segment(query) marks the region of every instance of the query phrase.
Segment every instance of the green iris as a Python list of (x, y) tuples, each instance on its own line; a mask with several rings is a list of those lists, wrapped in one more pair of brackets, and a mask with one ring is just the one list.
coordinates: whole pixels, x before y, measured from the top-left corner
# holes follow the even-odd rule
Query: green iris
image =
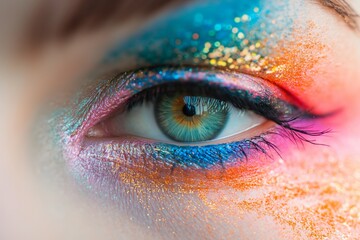
[(197, 96), (176, 95), (174, 96), (165, 96), (160, 98), (155, 105), (155, 113), (159, 127), (169, 138), (179, 142), (197, 142), (210, 140), (216, 137), (224, 127), (228, 119), (230, 107), (228, 103), (217, 99)]

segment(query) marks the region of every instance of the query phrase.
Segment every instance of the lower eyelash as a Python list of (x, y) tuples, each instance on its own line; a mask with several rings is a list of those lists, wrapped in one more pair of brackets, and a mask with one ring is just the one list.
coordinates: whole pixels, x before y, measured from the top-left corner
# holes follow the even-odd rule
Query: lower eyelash
[(271, 136), (279, 136), (289, 140), (297, 144), (304, 144), (305, 142), (317, 145), (320, 145), (314, 141), (316, 140), (309, 139), (308, 136), (322, 136), (330, 131), (319, 131), (291, 128), (291, 129), (280, 126), (276, 129), (270, 130), (258, 136), (240, 141), (215, 145), (199, 146), (175, 146), (167, 144), (161, 144), (157, 145), (153, 154), (155, 159), (160, 159), (172, 165), (172, 172), (176, 167), (184, 168), (209, 169), (216, 166), (224, 168), (244, 161), (249, 161), (250, 154), (260, 153), (269, 158), (273, 159), (273, 151), (281, 158), (280, 149), (273, 141), (268, 138)]
[(79, 157), (87, 161), (94, 158), (98, 159), (100, 157), (103, 161), (116, 163), (128, 168), (136, 167), (145, 168), (152, 165), (165, 165), (173, 172), (176, 168), (187, 169), (201, 169), (224, 168), (243, 163), (255, 162), (262, 156), (254, 154), (261, 154), (268, 159), (273, 159), (274, 154), (280, 156), (280, 148), (273, 138), (277, 136), (282, 139), (286, 139), (297, 144), (302, 144), (306, 142), (313, 144), (319, 144), (307, 137), (317, 137), (325, 134), (329, 132), (328, 130), (322, 131), (312, 130), (299, 127), (291, 127), (289, 122), (287, 127), (278, 126), (258, 136), (240, 141), (215, 145), (195, 146), (178, 146), (162, 143), (148, 143), (126, 140), (126, 142), (118, 143), (111, 142), (88, 148), (85, 147)]

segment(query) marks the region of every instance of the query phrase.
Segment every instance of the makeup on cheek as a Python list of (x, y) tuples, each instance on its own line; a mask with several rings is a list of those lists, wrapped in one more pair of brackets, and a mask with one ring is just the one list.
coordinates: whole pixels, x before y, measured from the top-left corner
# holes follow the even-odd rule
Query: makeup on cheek
[[(283, 238), (294, 236), (301, 236), (305, 239), (320, 239), (324, 238), (335, 239), (347, 238), (354, 239), (359, 238), (360, 221), (358, 204), (360, 197), (358, 175), (359, 164), (355, 163), (348, 157), (334, 157), (334, 152), (328, 149), (319, 149), (315, 147), (305, 156), (299, 153), (291, 155), (291, 160), (281, 163), (266, 174), (259, 173), (255, 179), (249, 178), (247, 184), (236, 178), (228, 179), (224, 185), (231, 187), (221, 193), (209, 189), (204, 189), (199, 193), (204, 203), (209, 206), (213, 214), (223, 216), (226, 212), (226, 219), (230, 218), (232, 222), (242, 221), (250, 214), (255, 214), (261, 219), (269, 218), (277, 224), (276, 228)], [(251, 194), (255, 184), (258, 188), (258, 195)]]

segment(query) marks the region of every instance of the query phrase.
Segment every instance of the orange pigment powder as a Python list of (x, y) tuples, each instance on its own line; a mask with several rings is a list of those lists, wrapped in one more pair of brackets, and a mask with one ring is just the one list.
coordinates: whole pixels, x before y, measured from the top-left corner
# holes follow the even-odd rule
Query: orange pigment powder
[[(360, 239), (360, 164), (348, 158), (334, 159), (330, 153), (325, 153), (317, 157), (324, 160), (318, 161), (314, 155), (311, 159), (298, 158), (298, 160), (283, 163), (267, 174), (263, 174), (252, 183), (244, 183), (241, 178), (231, 180), (226, 184), (232, 188), (225, 194), (219, 194), (211, 190), (204, 190), (198, 195), (214, 214), (237, 217), (240, 221), (249, 213), (256, 213), (259, 219), (269, 216), (278, 224), (282, 237), (295, 235), (311, 239), (322, 239), (326, 238), (337, 239)], [(261, 186), (250, 189), (246, 186), (257, 185), (262, 182)], [(250, 190), (256, 190), (257, 194), (250, 194)], [(287, 232), (290, 226), (292, 233)]]

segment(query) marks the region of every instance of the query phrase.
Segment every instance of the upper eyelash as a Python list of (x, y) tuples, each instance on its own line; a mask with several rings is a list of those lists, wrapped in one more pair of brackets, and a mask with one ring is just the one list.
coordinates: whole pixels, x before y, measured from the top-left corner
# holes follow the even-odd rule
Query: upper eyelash
[[(271, 96), (271, 93), (265, 93), (262, 97), (257, 96), (256, 99), (259, 103), (255, 103), (253, 96), (245, 90), (235, 89), (231, 90), (226, 87), (218, 86), (214, 87), (203, 83), (173, 83), (169, 84), (164, 84), (155, 86), (144, 90), (136, 94), (127, 100), (125, 104), (125, 110), (129, 111), (137, 105), (147, 102), (155, 101), (160, 95), (183, 91), (187, 94), (199, 96), (210, 97), (216, 98), (222, 101), (231, 103), (235, 108), (249, 110), (261, 115), (270, 120), (282, 126), (291, 129), (289, 123), (299, 118), (306, 119), (315, 119), (323, 116), (321, 115), (316, 115), (292, 105)], [(278, 106), (279, 104), (283, 105), (280, 109)]]

